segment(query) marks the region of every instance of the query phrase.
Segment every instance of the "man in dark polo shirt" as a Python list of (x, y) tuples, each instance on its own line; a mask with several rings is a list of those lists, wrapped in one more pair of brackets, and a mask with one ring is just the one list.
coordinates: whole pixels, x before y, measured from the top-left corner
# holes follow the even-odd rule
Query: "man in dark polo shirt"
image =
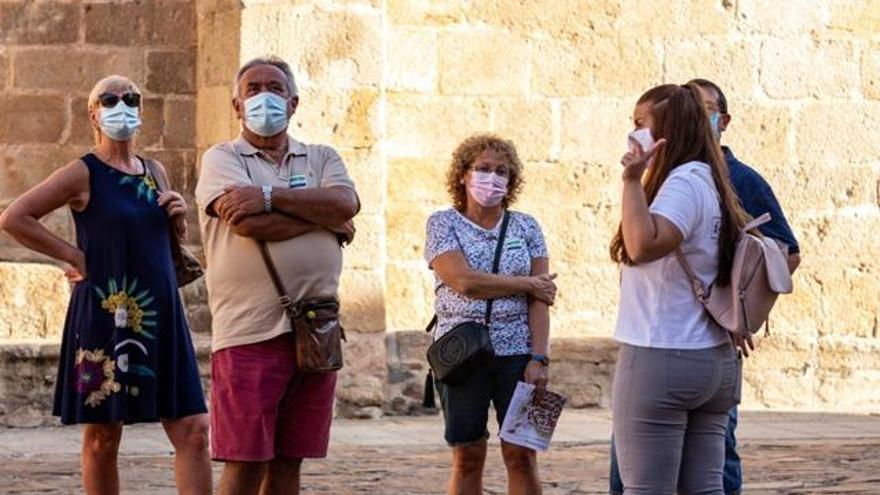
[[(753, 217), (757, 217), (767, 212), (772, 216), (771, 221), (758, 228), (766, 236), (785, 243), (789, 248), (789, 268), (793, 273), (801, 261), (799, 246), (774, 193), (768, 182), (754, 169), (738, 160), (728, 146), (722, 146), (730, 175), (731, 181), (746, 212)], [(725, 462), (723, 476), (724, 491), (726, 495), (739, 495), (742, 487), (742, 467), (740, 458), (736, 450), (736, 442), (735, 431), (738, 418), (737, 409), (735, 405), (730, 411), (725, 444)], [(697, 85), (700, 89), (718, 140), (731, 121), (727, 106), (727, 99), (720, 87), (707, 79), (694, 79), (688, 82)], [(609, 494), (623, 494), (623, 485), (619, 473), (613, 439), (612, 438), (611, 455), (611, 465)], [(743, 350), (743, 355), (747, 357), (751, 347)]]

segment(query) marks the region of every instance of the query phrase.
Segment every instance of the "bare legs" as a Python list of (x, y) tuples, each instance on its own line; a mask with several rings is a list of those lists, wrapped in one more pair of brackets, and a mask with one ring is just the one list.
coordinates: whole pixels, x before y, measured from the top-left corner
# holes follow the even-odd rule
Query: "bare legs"
[(508, 477), (508, 491), (509, 495), (538, 495), (542, 494), (537, 466), (537, 460), (536, 451), (508, 443), (502, 441), (502, 454), (507, 471)]
[(465, 446), (459, 446), (453, 447), (453, 463), (448, 488), (448, 495), (479, 495), (483, 494), (482, 477), (487, 450), (487, 443), (485, 439), (476, 443)]
[(256, 487), (260, 487), (259, 491), (260, 495), (298, 495), (300, 486), (300, 470), (302, 459), (293, 459), (278, 458), (267, 462), (226, 462), (220, 482), (219, 495), (253, 495)]
[(109, 424), (86, 424), (83, 428), (83, 439), (81, 455), (82, 481), (86, 495), (119, 495), (119, 481), (117, 463), (117, 456), (123, 428), (122, 423), (111, 423)]
[(261, 487), (260, 495), (298, 495), (300, 488), (300, 470), (303, 459), (294, 459), (276, 458), (269, 462), (266, 476)]
[[(479, 495), (483, 494), (482, 478), (487, 452), (487, 440), (464, 446), (453, 447), (453, 460), (447, 494), (452, 495)], [(508, 495), (538, 495), (542, 493), (538, 474), (536, 454), (533, 450), (502, 442), (502, 454), (508, 474)]]
[(197, 414), (181, 418), (163, 420), (162, 423), (168, 437), (175, 449), (175, 479), (179, 495), (210, 495), (212, 491), (212, 477), (210, 457), (208, 451), (208, 423), (207, 414)]
[[(206, 413), (176, 419), (167, 419), (162, 422), (168, 437), (175, 449), (175, 475), (178, 491), (181, 495), (210, 495), (212, 488), (210, 459), (208, 453), (208, 423)], [(84, 424), (83, 429), (83, 437), (81, 461), (83, 486), (87, 495), (119, 495), (118, 452), (123, 430), (123, 423), (111, 423), (109, 424)]]

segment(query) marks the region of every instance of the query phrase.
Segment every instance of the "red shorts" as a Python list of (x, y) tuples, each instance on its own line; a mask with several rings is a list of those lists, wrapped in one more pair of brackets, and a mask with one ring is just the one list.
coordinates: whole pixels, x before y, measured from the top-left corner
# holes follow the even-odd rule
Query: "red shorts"
[(297, 373), (293, 335), (288, 333), (267, 341), (222, 349), (212, 354), (212, 378), (210, 398), (211, 446), (213, 459), (219, 461), (262, 462), (278, 457), (291, 458), (326, 458), (333, 408), (336, 373), (323, 374)]

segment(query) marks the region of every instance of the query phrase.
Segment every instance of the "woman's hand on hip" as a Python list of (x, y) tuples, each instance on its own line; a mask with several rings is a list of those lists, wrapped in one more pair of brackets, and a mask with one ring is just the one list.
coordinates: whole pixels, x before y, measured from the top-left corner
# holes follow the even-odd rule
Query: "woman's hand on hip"
[(621, 160), (624, 169), (622, 175), (623, 181), (640, 181), (651, 160), (654, 156), (658, 149), (666, 144), (666, 139), (659, 139), (649, 151), (643, 151), (641, 146), (633, 146), (630, 151), (624, 154)]
[(85, 280), (87, 271), (86, 268), (86, 258), (84, 252), (78, 249), (74, 249), (69, 258), (63, 265), (62, 269), (66, 278), (72, 283), (77, 283)]
[(529, 277), (530, 288), (529, 293), (534, 298), (544, 302), (549, 305), (554, 305), (557, 288), (555, 282), (553, 282), (557, 275), (555, 272), (551, 274), (544, 274), (532, 276)]
[(536, 403), (542, 400), (546, 389), (549, 378), (549, 373), (548, 368), (538, 361), (530, 360), (525, 370), (524, 375), (525, 382), (535, 386), (535, 393), (534, 400)]

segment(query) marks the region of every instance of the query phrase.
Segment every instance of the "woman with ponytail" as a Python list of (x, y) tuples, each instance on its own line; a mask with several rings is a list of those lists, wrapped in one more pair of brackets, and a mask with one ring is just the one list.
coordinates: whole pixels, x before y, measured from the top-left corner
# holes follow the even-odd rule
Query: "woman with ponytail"
[(712, 321), (695, 296), (675, 253), (680, 250), (704, 285), (729, 283), (736, 241), (745, 217), (729, 179), (727, 168), (697, 86), (661, 85), (646, 92), (637, 102), (633, 116), (634, 130), (628, 141), (629, 150), (623, 157), (622, 221), (610, 247), (611, 258), (621, 265), (621, 292), (615, 338), (621, 345), (613, 387), (614, 437), (626, 494), (722, 494), (722, 473), (727, 412), (739, 399), (741, 371), (734, 346), (725, 330)]

